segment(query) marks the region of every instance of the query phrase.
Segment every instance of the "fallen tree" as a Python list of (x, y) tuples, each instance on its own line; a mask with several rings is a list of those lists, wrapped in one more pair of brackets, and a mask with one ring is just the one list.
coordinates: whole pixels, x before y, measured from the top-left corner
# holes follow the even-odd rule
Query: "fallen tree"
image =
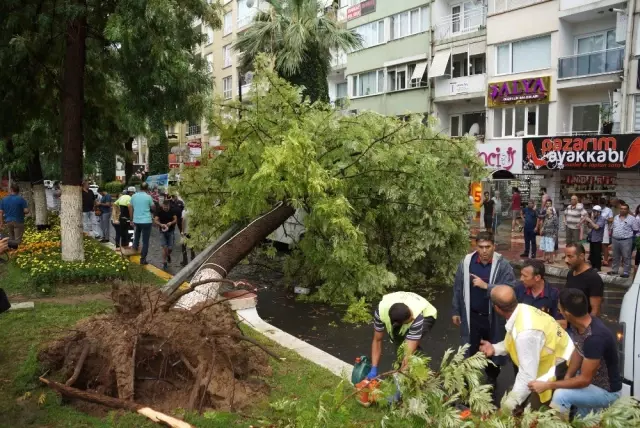
[[(60, 393), (72, 398), (135, 411), (162, 421), (162, 415), (153, 412), (170, 412), (178, 408), (201, 412), (206, 409), (231, 411), (243, 409), (266, 396), (269, 388), (261, 378), (272, 374), (267, 357), (281, 359), (277, 354), (252, 338), (244, 335), (237, 325), (232, 311), (223, 299), (201, 303), (188, 310), (174, 308), (176, 298), (168, 297), (155, 288), (120, 284), (113, 287), (114, 313), (96, 316), (80, 321), (68, 335), (49, 344), (38, 356), (42, 364), (54, 377), (63, 379), (65, 383), (44, 382)], [(250, 288), (249, 284), (222, 280), (235, 288)], [(198, 284), (192, 283), (192, 287), (185, 292), (177, 292), (185, 297), (198, 288)]]
[[(265, 56), (257, 61), (250, 103), (216, 102), (210, 116), (209, 129), (220, 137), (224, 150), (203, 157), (201, 167), (185, 169), (181, 174), (180, 192), (190, 212), (191, 244), (203, 248), (233, 224), (247, 225), (212, 255), (194, 279), (224, 278), (231, 269), (298, 210), (305, 213), (304, 236), (295, 243), (285, 265), (288, 277), (302, 286), (316, 287), (318, 298), (331, 302), (345, 303), (357, 296), (375, 297), (389, 289), (420, 285), (449, 278), (459, 257), (469, 248), (466, 215), (468, 208), (468, 181), (485, 173), (477, 157), (474, 140), (451, 138), (434, 131), (434, 121), (420, 116), (397, 118), (367, 112), (354, 116), (342, 116), (327, 104), (302, 102), (300, 89), (292, 86), (272, 72)], [(203, 294), (216, 291), (203, 289)], [(207, 297), (202, 294), (191, 299)]]

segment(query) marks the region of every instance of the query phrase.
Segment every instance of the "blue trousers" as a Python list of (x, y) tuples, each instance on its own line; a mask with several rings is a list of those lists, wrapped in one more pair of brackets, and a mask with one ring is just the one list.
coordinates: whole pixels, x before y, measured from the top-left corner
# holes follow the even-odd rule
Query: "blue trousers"
[(527, 254), (531, 257), (535, 257), (537, 252), (536, 234), (535, 230), (529, 230), (525, 229), (524, 231), (525, 249), (523, 254)]
[(141, 261), (145, 261), (148, 253), (149, 243), (152, 225), (151, 223), (145, 223), (141, 224), (135, 223), (135, 230), (133, 247), (137, 250), (139, 247), (141, 234), (142, 238)]

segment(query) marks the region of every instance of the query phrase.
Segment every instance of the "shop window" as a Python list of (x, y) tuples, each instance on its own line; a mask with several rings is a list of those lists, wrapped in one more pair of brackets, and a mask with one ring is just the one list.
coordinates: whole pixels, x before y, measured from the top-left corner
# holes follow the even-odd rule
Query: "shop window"
[(548, 104), (541, 104), (539, 105), (533, 105), (504, 108), (500, 109), (494, 109), (494, 138), (509, 137), (538, 136), (548, 135)]
[[(592, 104), (588, 105), (573, 105), (572, 110), (571, 129), (573, 135), (595, 133), (599, 133), (600, 129), (600, 112), (601, 104)], [(608, 102), (601, 105), (608, 105)]]
[(576, 195), (587, 210), (594, 205), (599, 204), (601, 198), (609, 199), (616, 196), (616, 190), (617, 178), (611, 175), (597, 175), (578, 174), (562, 176), (560, 190), (560, 201), (562, 205), (568, 205), (572, 195)]
[(496, 62), (497, 74), (505, 74), (525, 72), (533, 70), (546, 69), (551, 67), (551, 36), (544, 36), (500, 45), (496, 46)]

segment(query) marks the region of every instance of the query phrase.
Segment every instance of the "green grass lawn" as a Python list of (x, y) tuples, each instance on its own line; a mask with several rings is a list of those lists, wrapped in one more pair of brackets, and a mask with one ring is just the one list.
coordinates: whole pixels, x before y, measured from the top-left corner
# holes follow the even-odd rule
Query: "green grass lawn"
[[(0, 427), (144, 427), (158, 426), (135, 414), (114, 411), (104, 418), (93, 417), (61, 403), (61, 399), (52, 391), (39, 385), (37, 378), (42, 373), (36, 359), (38, 349), (54, 337), (63, 335), (76, 321), (94, 314), (111, 311), (109, 302), (100, 301), (72, 305), (45, 303), (36, 303), (36, 310), (11, 312), (0, 315), (0, 423)], [(273, 370), (273, 377), (265, 379), (271, 386), (271, 396), (242, 415), (209, 412), (203, 415), (187, 414), (185, 419), (197, 427), (266, 426), (276, 422), (281, 414), (268, 404), (281, 400), (296, 401), (296, 412), (314, 413), (320, 396), (324, 393), (333, 393), (340, 380), (330, 372), (303, 359), (296, 354), (278, 346), (248, 328), (244, 328), (245, 332), (268, 345), (287, 360), (283, 362), (270, 360)], [(346, 404), (351, 410), (351, 417), (357, 416), (342, 426), (370, 426), (379, 414), (376, 410), (362, 408), (350, 398)], [(344, 385), (344, 392), (350, 391), (350, 387)]]
[[(57, 297), (72, 296), (101, 293), (110, 291), (111, 284), (107, 282), (83, 283), (71, 284), (58, 284), (49, 288), (48, 292), (42, 293), (37, 284), (33, 284), (19, 267), (10, 262), (0, 264), (0, 277), (1, 281), (0, 285), (10, 297), (23, 299), (47, 297)], [(129, 265), (129, 280), (135, 283), (141, 283), (153, 285), (162, 285), (165, 281), (159, 278), (139, 265), (133, 263)]]

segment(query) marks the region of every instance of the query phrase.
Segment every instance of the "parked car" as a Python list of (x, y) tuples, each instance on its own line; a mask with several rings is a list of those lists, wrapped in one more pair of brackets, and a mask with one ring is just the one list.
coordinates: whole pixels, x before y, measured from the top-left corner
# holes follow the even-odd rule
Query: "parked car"
[(55, 183), (51, 180), (44, 180), (44, 185), (46, 189), (52, 189), (53, 187), (53, 183)]
[(91, 184), (90, 186), (89, 184), (89, 188), (96, 196), (98, 195), (98, 191), (99, 187), (97, 184)]
[(636, 399), (640, 399), (640, 275), (637, 274), (632, 284), (625, 294), (622, 302), (619, 323), (616, 335), (618, 341), (619, 359), (620, 368), (623, 384), (622, 395), (635, 397)]

